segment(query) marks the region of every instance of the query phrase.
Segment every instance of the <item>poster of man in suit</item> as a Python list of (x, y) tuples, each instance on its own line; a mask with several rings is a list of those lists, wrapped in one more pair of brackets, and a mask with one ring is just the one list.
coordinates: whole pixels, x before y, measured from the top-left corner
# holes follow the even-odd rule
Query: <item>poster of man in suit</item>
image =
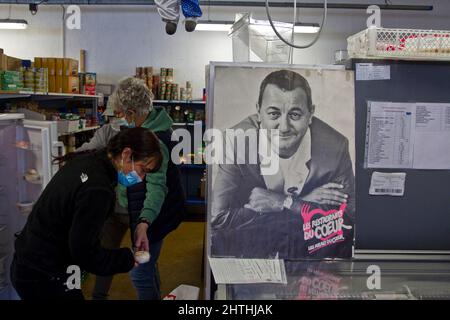
[[(209, 92), (213, 92), (210, 103), (211, 127), (223, 131), (225, 160), (211, 166), (208, 221), (210, 229), (210, 256), (219, 257), (300, 259), (350, 258), (352, 254), (355, 214), (354, 158), (354, 81), (352, 72), (334, 67), (273, 66), (262, 64), (243, 65), (239, 64), (212, 64), (210, 68)], [(260, 152), (262, 145), (273, 153)], [(270, 165), (273, 169), (275, 163), (275, 170), (266, 170)]]

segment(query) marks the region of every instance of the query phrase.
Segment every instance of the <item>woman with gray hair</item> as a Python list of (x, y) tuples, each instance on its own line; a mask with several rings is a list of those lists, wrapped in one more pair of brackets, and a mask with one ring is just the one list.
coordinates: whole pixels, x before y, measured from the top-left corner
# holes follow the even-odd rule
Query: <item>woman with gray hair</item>
[(112, 93), (108, 100), (108, 107), (104, 114), (104, 115), (111, 116), (127, 115), (127, 120), (138, 118), (139, 122), (143, 123), (153, 108), (152, 104), (153, 94), (148, 88), (143, 80), (132, 77), (128, 77), (119, 82), (117, 89)]
[[(126, 181), (118, 186), (116, 191), (117, 197), (115, 212), (105, 223), (102, 235), (102, 242), (105, 247), (118, 248), (126, 232), (130, 226), (132, 233), (132, 240), (136, 250), (150, 251), (150, 262), (140, 265), (131, 272), (131, 279), (136, 289), (140, 300), (160, 299), (160, 284), (157, 263), (164, 237), (179, 226), (184, 216), (184, 192), (181, 185), (179, 170), (169, 158), (174, 144), (171, 139), (173, 121), (167, 113), (164, 108), (153, 107), (152, 99), (153, 95), (143, 81), (131, 76), (120, 81), (116, 89), (110, 97), (104, 115), (116, 117), (110, 124), (105, 125), (98, 130), (90, 141), (82, 145), (78, 150), (98, 149), (107, 144), (110, 139), (123, 129), (135, 127), (141, 127), (146, 128), (154, 132), (160, 141), (161, 151), (163, 158), (161, 167), (157, 172), (148, 174), (143, 181)], [(107, 299), (113, 277), (101, 277), (97, 276), (92, 299)]]

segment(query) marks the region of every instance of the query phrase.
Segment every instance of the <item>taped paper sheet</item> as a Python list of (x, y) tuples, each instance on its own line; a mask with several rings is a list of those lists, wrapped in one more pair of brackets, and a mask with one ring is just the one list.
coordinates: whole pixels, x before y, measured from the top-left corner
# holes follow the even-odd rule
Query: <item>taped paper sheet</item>
[(438, 103), (403, 103), (381, 102), (369, 102), (366, 145), (366, 164), (368, 168), (394, 168), (417, 169), (450, 169), (450, 104)]
[(406, 173), (389, 173), (373, 172), (371, 180), (370, 188), (369, 193), (371, 195), (381, 195), (400, 196), (404, 196), (405, 187), (405, 183)]
[(209, 260), (216, 284), (234, 284), (257, 283), (276, 283), (287, 284), (287, 281), (284, 261), (277, 259), (246, 259), (224, 258), (211, 258), (210, 256)]
[(385, 80), (390, 80), (390, 65), (374, 65), (371, 63), (357, 63), (356, 66), (356, 81), (364, 81)]

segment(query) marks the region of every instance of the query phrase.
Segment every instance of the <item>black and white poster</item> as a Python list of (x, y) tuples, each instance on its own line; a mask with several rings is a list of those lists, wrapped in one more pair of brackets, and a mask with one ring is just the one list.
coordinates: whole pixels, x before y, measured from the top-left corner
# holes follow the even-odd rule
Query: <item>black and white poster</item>
[(209, 123), (207, 134), (209, 141), (206, 150), (206, 160), (210, 167), (209, 173), (208, 218), (210, 234), (210, 255), (214, 257), (304, 259), (341, 258), (351, 258), (353, 246), (355, 211), (354, 158), (354, 73), (333, 66), (320, 68), (288, 65), (214, 63), (209, 66)]

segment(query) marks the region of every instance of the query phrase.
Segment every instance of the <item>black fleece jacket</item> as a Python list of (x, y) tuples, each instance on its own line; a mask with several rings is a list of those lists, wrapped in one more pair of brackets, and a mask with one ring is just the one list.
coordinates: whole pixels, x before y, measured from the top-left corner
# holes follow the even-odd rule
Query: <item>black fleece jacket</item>
[(101, 247), (99, 237), (106, 218), (113, 212), (115, 201), (115, 195), (114, 188), (117, 183), (117, 173), (111, 162), (107, 157), (106, 151), (98, 151), (93, 153), (79, 156), (71, 160), (59, 170), (49, 183), (34, 206), (26, 224), (15, 243), (15, 256), (17, 263), (52, 276), (65, 275), (68, 265), (78, 265), (81, 269), (97, 275), (105, 276), (127, 272), (132, 269), (134, 262), (132, 251), (128, 248), (108, 250)]

